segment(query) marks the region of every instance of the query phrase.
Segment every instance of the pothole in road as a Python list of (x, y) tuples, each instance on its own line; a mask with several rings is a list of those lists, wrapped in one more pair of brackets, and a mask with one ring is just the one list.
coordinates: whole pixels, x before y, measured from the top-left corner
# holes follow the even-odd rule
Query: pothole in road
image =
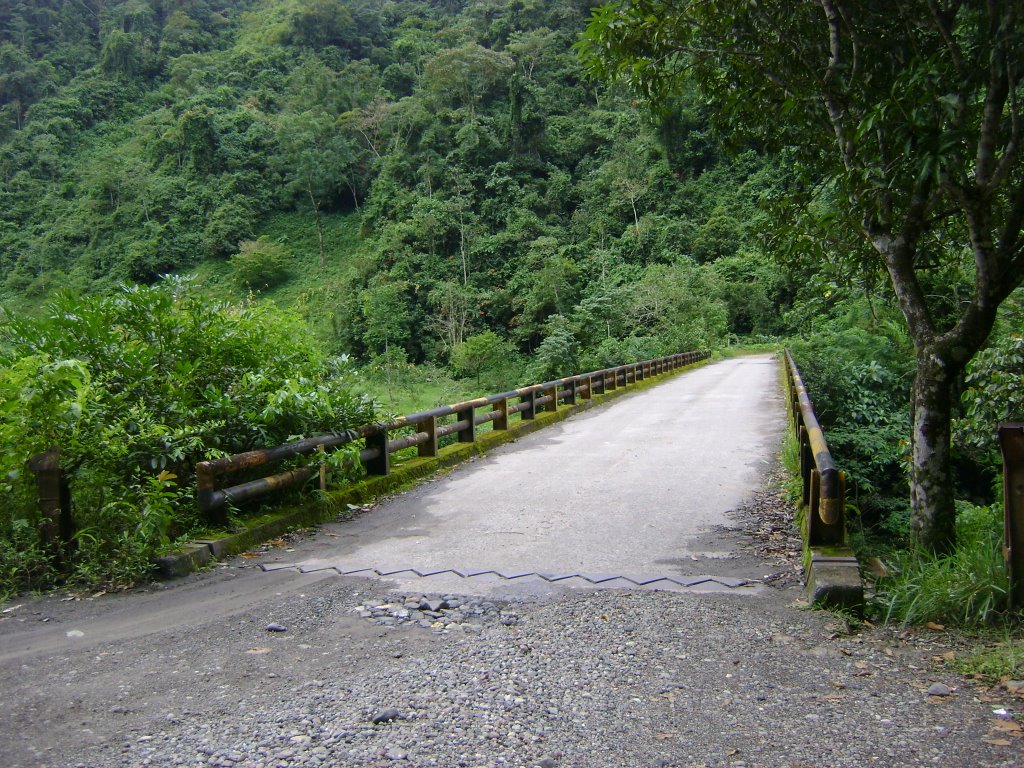
[(476, 633), (491, 625), (515, 626), (519, 621), (519, 613), (497, 602), (483, 598), (461, 597), (453, 595), (435, 596), (420, 594), (392, 595), (380, 600), (369, 599), (351, 609), (351, 613), (381, 626), (415, 626), (441, 634), (457, 631)]

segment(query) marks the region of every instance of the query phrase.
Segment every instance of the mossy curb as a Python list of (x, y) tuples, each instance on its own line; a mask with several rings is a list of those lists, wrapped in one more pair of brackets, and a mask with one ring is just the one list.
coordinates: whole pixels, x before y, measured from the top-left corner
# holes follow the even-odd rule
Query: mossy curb
[(813, 605), (830, 609), (848, 611), (862, 616), (864, 608), (864, 592), (859, 563), (853, 551), (846, 547), (813, 547), (810, 551), (810, 563), (806, 571), (807, 591), (807, 599)]
[(296, 528), (310, 526), (336, 518), (339, 510), (348, 505), (366, 504), (380, 497), (413, 487), (425, 478), (555, 423), (574, 415), (603, 405), (627, 394), (646, 390), (673, 377), (708, 364), (711, 360), (703, 360), (684, 367), (636, 382), (553, 411), (538, 413), (535, 419), (515, 422), (506, 430), (495, 430), (478, 434), (474, 443), (458, 443), (442, 448), (436, 457), (416, 458), (395, 463), (388, 475), (367, 477), (344, 488), (327, 492), (321, 499), (295, 507), (279, 510), (247, 522), (244, 530), (221, 537), (195, 540), (179, 550), (157, 558), (155, 564), (159, 576), (166, 579), (182, 577), (216, 560), (249, 550), (254, 546)]

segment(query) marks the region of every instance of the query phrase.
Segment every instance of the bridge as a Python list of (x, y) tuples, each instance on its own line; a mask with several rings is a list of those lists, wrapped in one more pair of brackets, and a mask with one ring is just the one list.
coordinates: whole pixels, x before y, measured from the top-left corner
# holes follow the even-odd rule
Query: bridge
[(604, 587), (756, 591), (761, 574), (754, 563), (738, 564), (726, 532), (735, 525), (728, 514), (748, 498), (776, 461), (786, 418), (777, 362), (769, 354), (728, 360), (675, 377), (644, 394), (577, 416), (505, 446), (442, 479), (391, 499), (355, 520), (328, 527), (334, 537), (319, 537), (300, 548), (304, 557), (263, 565), (265, 569), (292, 568), (307, 572), (330, 570), (345, 574), (382, 575), (414, 590), (469, 591), (495, 595), (517, 595), (557, 588)]
[(0, 727), (7, 766), (51, 766), (451, 766), (617, 768), (624, 766), (811, 766), (1016, 765), (1015, 742), (992, 724), (992, 703), (973, 695), (952, 670), (933, 661), (956, 652), (941, 632), (903, 638), (886, 630), (854, 631), (843, 617), (798, 609), (801, 589), (769, 587), (762, 577), (775, 565), (759, 555), (736, 513), (758, 492), (775, 463), (786, 422), (781, 362), (762, 354), (704, 365), (548, 427), (312, 534), (279, 541), (186, 579), (125, 594), (27, 598), (3, 607), (0, 616)]

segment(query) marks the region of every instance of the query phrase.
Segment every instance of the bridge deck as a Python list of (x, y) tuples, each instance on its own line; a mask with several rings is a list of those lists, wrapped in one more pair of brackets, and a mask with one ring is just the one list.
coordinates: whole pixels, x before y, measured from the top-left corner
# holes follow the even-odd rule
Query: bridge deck
[[(309, 571), (328, 568), (411, 581), (439, 571), (421, 589), (440, 590), (446, 581), (463, 591), (507, 592), (514, 580), (517, 588), (534, 591), (546, 584), (626, 586), (648, 583), (657, 588), (692, 588), (701, 576), (718, 575), (717, 581), (701, 581), (702, 588), (737, 586), (727, 562), (729, 541), (720, 532), (732, 524), (726, 514), (751, 495), (775, 459), (785, 420), (777, 360), (767, 354), (728, 360), (694, 370), (648, 390), (538, 432), (460, 468), (444, 478), (384, 502), (356, 520), (330, 526), (325, 535), (303, 543), (291, 559), (266, 568), (290, 566)], [(606, 581), (613, 576), (631, 576), (631, 581)]]

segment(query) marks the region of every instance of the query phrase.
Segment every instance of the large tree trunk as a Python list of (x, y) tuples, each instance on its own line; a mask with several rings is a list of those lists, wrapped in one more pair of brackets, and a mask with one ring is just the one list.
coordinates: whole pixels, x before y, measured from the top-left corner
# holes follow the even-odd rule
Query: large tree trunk
[(938, 553), (950, 552), (955, 544), (955, 513), (951, 458), (951, 425), (953, 396), (958, 372), (952, 372), (930, 349), (918, 355), (917, 373), (912, 394), (912, 460), (910, 484), (911, 521), (914, 538), (918, 544)]

